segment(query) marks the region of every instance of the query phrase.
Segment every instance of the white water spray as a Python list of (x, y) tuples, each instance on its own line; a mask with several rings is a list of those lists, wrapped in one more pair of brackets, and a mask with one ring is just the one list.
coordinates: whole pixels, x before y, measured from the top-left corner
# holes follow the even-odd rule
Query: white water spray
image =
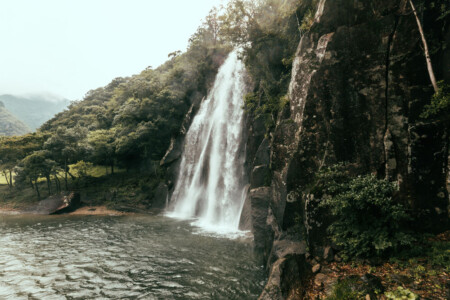
[(234, 50), (229, 56), (219, 70), (214, 86), (208, 97), (202, 104), (190, 127), (185, 140), (185, 145), (176, 186), (170, 202), (169, 216), (185, 219), (196, 218), (195, 225), (199, 226), (206, 230), (221, 233), (237, 232), (246, 193), (246, 183), (244, 179), (244, 164), (245, 154), (242, 141), (244, 113), (242, 108), (245, 89), (244, 77), (245, 73), (244, 65), (238, 58), (238, 51)]

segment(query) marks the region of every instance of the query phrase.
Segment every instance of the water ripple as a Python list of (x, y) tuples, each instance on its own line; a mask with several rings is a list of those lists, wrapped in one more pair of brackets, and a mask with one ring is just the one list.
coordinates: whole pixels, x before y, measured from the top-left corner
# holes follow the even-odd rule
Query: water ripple
[(250, 244), (245, 239), (233, 240), (202, 235), (188, 223), (158, 216), (119, 217), (77, 216), (0, 216), (0, 299), (256, 299), (262, 288), (263, 272), (254, 259)]

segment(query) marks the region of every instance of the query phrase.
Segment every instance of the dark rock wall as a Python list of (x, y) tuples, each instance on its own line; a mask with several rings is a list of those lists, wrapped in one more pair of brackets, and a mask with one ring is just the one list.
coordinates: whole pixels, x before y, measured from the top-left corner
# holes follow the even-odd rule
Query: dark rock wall
[[(448, 220), (448, 193), (446, 187), (446, 173), (448, 162), (448, 137), (446, 128), (418, 118), (424, 106), (429, 103), (433, 92), (428, 75), (417, 24), (405, 1), (379, 0), (352, 1), (344, 0), (321, 0), (318, 4), (314, 25), (302, 38), (295, 57), (289, 94), (290, 104), (279, 116), (276, 128), (269, 141), (258, 134), (254, 123), (249, 136), (251, 185), (248, 198), (253, 210), (252, 217), (256, 248), (264, 254), (268, 267), (274, 266), (268, 282), (275, 282), (283, 262), (288, 255), (297, 255), (296, 261), (305, 253), (296, 248), (295, 254), (287, 253), (273, 262), (273, 243), (283, 240), (307, 240), (311, 251), (321, 248), (326, 242), (324, 218), (317, 206), (319, 200), (307, 192), (317, 171), (324, 166), (344, 161), (355, 174), (375, 173), (379, 177), (397, 181), (400, 188), (398, 199), (415, 211), (425, 212), (425, 223), (420, 223), (422, 227), (444, 226)], [(450, 80), (449, 75), (450, 66), (449, 51), (441, 48), (434, 52), (432, 58), (438, 79)], [(442, 29), (442, 24), (427, 23), (430, 11), (423, 15), (425, 30), (442, 41), (449, 40), (448, 28)], [(299, 232), (292, 229), (301, 222), (305, 228)], [(270, 148), (270, 159), (267, 154), (261, 149)], [(448, 33), (439, 37), (439, 32)], [(262, 211), (267, 207), (267, 213)]]

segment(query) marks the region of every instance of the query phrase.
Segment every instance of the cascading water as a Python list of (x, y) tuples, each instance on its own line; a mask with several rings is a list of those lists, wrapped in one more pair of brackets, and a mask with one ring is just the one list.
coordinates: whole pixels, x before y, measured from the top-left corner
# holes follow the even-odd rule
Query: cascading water
[(244, 114), (242, 107), (245, 90), (245, 69), (243, 64), (238, 58), (238, 50), (233, 50), (219, 70), (212, 90), (208, 98), (202, 103), (199, 111), (195, 117), (186, 136), (184, 149), (177, 182), (170, 203), (169, 216), (186, 219), (191, 218), (197, 218), (195, 224), (207, 230), (221, 233), (238, 232), (239, 221), (246, 194), (246, 183), (244, 173), (244, 161), (245, 153), (242, 141)]

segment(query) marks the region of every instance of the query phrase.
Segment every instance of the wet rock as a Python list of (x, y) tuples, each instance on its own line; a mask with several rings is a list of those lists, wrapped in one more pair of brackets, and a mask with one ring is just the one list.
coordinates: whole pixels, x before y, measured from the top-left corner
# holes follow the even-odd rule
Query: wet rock
[(67, 213), (75, 210), (81, 206), (80, 195), (76, 192), (72, 192), (65, 194), (53, 195), (46, 199), (38, 202), (39, 203), (25, 210), (26, 213), (37, 214), (42, 214), (46, 215), (53, 214), (58, 214)]
[(251, 194), (247, 193), (243, 208), (242, 210), (240, 219), (239, 224), (239, 229), (245, 231), (251, 231), (252, 229), (252, 215), (251, 200), (250, 195)]
[(254, 166), (263, 165), (269, 165), (270, 163), (270, 147), (269, 142), (267, 138), (265, 138), (261, 143), (256, 153), (253, 163)]
[(308, 264), (306, 262), (304, 253), (300, 255), (296, 254), (289, 254), (277, 260), (273, 265), (266, 285), (259, 299), (260, 300), (287, 299), (301, 299), (302, 288), (303, 284), (310, 273), (307, 269)]
[(268, 165), (260, 165), (253, 168), (251, 176), (251, 187), (254, 188), (260, 187), (262, 186), (266, 186), (270, 185), (270, 169), (269, 171)]
[(170, 194), (174, 184), (168, 184), (176, 181), (181, 161), (180, 159), (182, 154), (185, 141), (185, 136), (202, 102), (205, 98), (200, 93), (196, 92), (190, 97), (191, 106), (189, 110), (186, 114), (181, 126), (180, 131), (177, 136), (173, 137), (170, 142), (170, 145), (164, 156), (160, 162), (160, 166), (167, 168), (167, 181), (168, 187)]
[(154, 193), (154, 198), (152, 204), (152, 208), (156, 208), (161, 209), (165, 208), (166, 204), (166, 203), (168, 200), (168, 186), (165, 184), (161, 182), (155, 190)]
[(162, 166), (168, 165), (173, 162), (177, 160), (181, 157), (183, 149), (182, 148), (184, 141), (184, 136), (179, 136), (179, 137), (171, 139), (170, 145), (165, 155), (161, 161), (160, 164)]
[(304, 241), (296, 241), (287, 239), (283, 239), (281, 240), (275, 240), (272, 247), (271, 256), (269, 260), (269, 265), (273, 262), (277, 260), (290, 254), (301, 255), (305, 255), (306, 258), (306, 242)]
[(267, 219), (271, 190), (269, 187), (262, 187), (260, 188), (252, 189), (249, 194), (251, 206), (251, 218), (252, 224), (255, 243), (255, 249), (260, 251), (264, 251), (266, 244), (266, 240), (267, 234), (269, 230), (267, 223)]

